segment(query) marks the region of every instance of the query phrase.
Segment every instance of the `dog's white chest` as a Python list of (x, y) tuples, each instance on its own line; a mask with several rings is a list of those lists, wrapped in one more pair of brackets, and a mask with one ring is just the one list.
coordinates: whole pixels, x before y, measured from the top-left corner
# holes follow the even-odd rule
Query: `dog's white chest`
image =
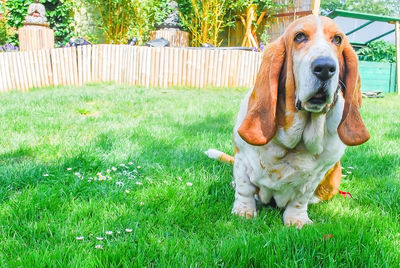
[[(259, 188), (270, 192), (274, 198), (278, 206), (283, 207), (289, 202), (306, 193), (312, 193), (327, 171), (331, 167), (338, 161), (344, 152), (345, 147), (336, 133), (331, 131), (331, 128), (336, 128), (338, 123), (336, 119), (330, 114), (305, 118), (304, 116), (299, 116), (291, 128), (285, 130), (279, 129), (278, 134), (271, 142), (263, 146), (243, 146), (243, 152), (248, 160), (248, 172), (250, 181)], [(290, 149), (288, 145), (292, 145)]]
[[(270, 191), (278, 206), (283, 207), (291, 200), (315, 188), (331, 165), (328, 164), (327, 161), (320, 159), (320, 156), (315, 156), (295, 149), (295, 150), (289, 152), (282, 158), (274, 161), (268, 156), (263, 155), (261, 152), (260, 156), (259, 167), (255, 166), (253, 170), (254, 171), (250, 176), (250, 181), (255, 185), (266, 190)], [(269, 161), (264, 161), (264, 159), (269, 159)], [(302, 145), (298, 147), (305, 147)]]

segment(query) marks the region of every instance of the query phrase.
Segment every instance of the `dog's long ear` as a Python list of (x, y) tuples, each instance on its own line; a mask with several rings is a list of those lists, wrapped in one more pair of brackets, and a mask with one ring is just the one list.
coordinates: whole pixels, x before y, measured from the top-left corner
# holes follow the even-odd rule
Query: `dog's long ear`
[(264, 53), (262, 61), (256, 80), (255, 85), (249, 100), (247, 114), (238, 131), (239, 135), (248, 143), (254, 145), (264, 145), (270, 141), (274, 136), (276, 131), (276, 113), (277, 107), (278, 89), (281, 70), (285, 59), (285, 45), (284, 40), (282, 37), (269, 45)]
[(345, 82), (344, 95), (345, 101), (342, 119), (340, 125), (339, 123), (338, 132), (339, 136), (343, 143), (350, 146), (359, 145), (367, 141), (370, 136), (361, 118), (359, 110), (361, 106), (360, 76), (358, 70), (358, 60), (357, 55), (347, 40), (348, 39), (344, 39), (343, 60), (341, 68), (341, 75), (340, 73), (341, 80)]

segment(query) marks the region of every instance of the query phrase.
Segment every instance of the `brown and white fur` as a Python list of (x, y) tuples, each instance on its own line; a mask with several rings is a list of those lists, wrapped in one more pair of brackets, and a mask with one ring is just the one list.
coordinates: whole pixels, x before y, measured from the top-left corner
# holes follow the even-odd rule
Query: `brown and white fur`
[(357, 57), (346, 37), (339, 29), (332, 19), (311, 15), (297, 20), (290, 25), (282, 36), (266, 48), (254, 88), (247, 94), (242, 102), (234, 129), (235, 158), (213, 149), (206, 152), (211, 158), (220, 159), (234, 163), (233, 173), (234, 177), (235, 197), (232, 213), (249, 218), (257, 215), (255, 197), (256, 193), (261, 203), (268, 204), (273, 197), (278, 207), (284, 208), (283, 221), (285, 225), (296, 225), (299, 229), (305, 224), (311, 224), (307, 211), (308, 204), (331, 198), (338, 190), (341, 174), (340, 159), (344, 153), (346, 145), (360, 145), (369, 139), (369, 135), (361, 119), (359, 111), (361, 99)]

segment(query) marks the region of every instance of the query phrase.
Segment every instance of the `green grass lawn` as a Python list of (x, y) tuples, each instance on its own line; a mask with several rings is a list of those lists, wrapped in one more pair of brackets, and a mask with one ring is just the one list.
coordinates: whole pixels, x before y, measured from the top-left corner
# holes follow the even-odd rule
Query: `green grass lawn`
[(202, 152), (209, 148), (216, 148), (231, 153), (233, 148), (231, 139), (233, 125), (244, 90), (211, 90), (147, 89), (110, 85), (92, 85), (79, 88), (63, 88), (36, 90), (28, 93), (9, 93), (0, 95), (0, 267), (132, 267), (271, 267), (398, 267), (400, 263), (400, 97), (391, 95), (381, 99), (364, 100), (363, 113), (364, 120), (371, 133), (370, 142), (358, 147), (348, 148), (342, 162), (345, 168), (341, 189), (352, 194), (353, 198), (335, 197), (331, 201), (309, 206), (309, 216), (315, 223), (300, 230), (283, 226), (280, 209), (262, 206), (256, 219), (246, 220), (229, 214), (235, 197), (230, 184), (232, 177), (231, 166), (209, 160)]

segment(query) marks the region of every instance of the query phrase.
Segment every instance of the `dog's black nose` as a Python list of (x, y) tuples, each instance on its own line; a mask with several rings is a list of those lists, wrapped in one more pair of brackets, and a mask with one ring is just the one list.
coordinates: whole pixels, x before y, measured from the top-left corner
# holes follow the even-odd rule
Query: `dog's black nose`
[(336, 64), (335, 62), (332, 58), (328, 57), (320, 57), (313, 61), (311, 67), (313, 74), (319, 78), (320, 80), (325, 81), (329, 79), (335, 74), (336, 70)]

